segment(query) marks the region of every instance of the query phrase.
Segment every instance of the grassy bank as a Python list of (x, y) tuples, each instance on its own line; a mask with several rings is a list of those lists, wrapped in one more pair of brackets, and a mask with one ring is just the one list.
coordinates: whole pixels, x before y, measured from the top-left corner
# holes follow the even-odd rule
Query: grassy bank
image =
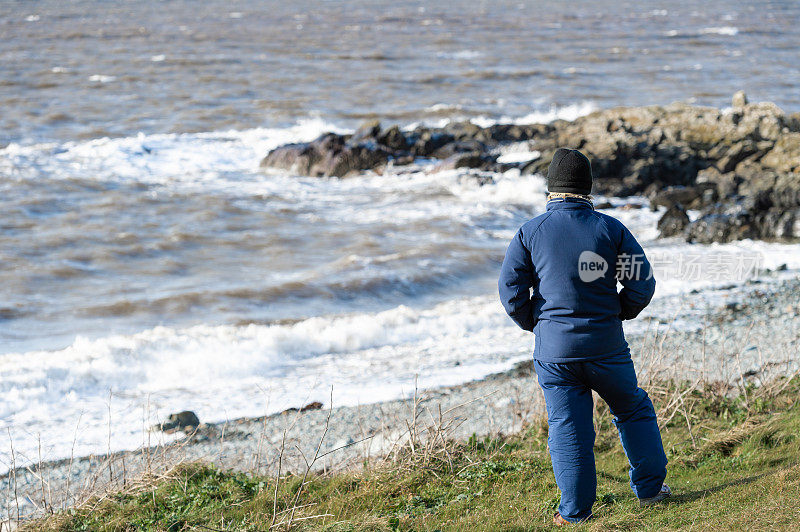
[[(28, 530), (269, 530), (301, 529), (337, 531), (384, 530), (534, 530), (551, 528), (551, 519), (559, 498), (546, 449), (547, 425), (538, 421), (516, 435), (504, 438), (452, 442), (443, 431), (433, 430), (427, 440), (411, 441), (389, 461), (366, 466), (357, 472), (319, 475), (285, 474), (276, 485), (275, 478), (223, 472), (204, 464), (182, 465), (161, 478), (144, 479), (126, 490), (88, 503), (77, 509), (28, 525)], [(800, 519), (800, 378), (775, 380), (768, 386), (743, 388), (734, 397), (725, 389), (714, 385), (663, 384), (650, 389), (662, 417), (664, 442), (670, 460), (668, 481), (676, 494), (668, 504), (640, 510), (628, 486), (626, 461), (604, 402), (598, 402), (596, 454), (598, 475), (598, 499), (594, 507), (596, 519), (579, 527), (586, 530), (628, 529), (657, 530), (690, 528), (708, 530), (756, 529), (795, 530)]]

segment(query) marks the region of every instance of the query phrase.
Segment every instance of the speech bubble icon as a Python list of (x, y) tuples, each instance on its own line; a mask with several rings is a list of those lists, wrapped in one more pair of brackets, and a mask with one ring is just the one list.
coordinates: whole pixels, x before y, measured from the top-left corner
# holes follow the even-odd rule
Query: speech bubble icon
[(594, 252), (589, 250), (585, 250), (580, 254), (578, 262), (578, 268), (579, 276), (582, 281), (587, 283), (592, 282), (604, 276), (608, 269), (608, 262), (601, 256)]

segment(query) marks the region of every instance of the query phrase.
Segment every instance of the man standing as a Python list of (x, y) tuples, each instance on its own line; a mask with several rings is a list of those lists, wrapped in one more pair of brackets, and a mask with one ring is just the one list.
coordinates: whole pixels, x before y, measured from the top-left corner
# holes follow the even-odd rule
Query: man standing
[[(506, 312), (523, 329), (535, 333), (534, 364), (547, 406), (549, 429), (548, 441), (556, 482), (561, 492), (561, 503), (553, 521), (559, 526), (591, 519), (597, 484), (593, 451), (594, 439), (592, 389), (608, 403), (630, 464), (630, 485), (643, 506), (656, 503), (670, 496), (670, 488), (664, 484), (667, 463), (653, 406), (648, 394), (639, 387), (621, 320), (634, 319), (649, 303), (656, 287), (651, 268), (641, 247), (627, 228), (613, 217), (596, 212), (591, 201), (592, 174), (589, 160), (578, 150), (560, 148), (555, 153), (548, 170), (547, 181), (549, 193), (546, 212), (524, 224), (512, 240), (506, 253), (499, 280), (500, 297)], [(623, 289), (617, 292), (618, 280)]]

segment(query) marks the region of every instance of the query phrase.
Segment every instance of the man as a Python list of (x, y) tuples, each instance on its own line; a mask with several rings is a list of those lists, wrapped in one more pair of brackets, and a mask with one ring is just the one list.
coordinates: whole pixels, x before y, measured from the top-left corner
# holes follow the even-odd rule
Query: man
[[(547, 174), (548, 196), (546, 212), (524, 224), (510, 243), (502, 267), (499, 282), (500, 297), (507, 313), (523, 329), (535, 334), (534, 363), (547, 406), (549, 429), (548, 442), (556, 481), (561, 493), (561, 504), (553, 519), (558, 526), (590, 519), (596, 494), (596, 475), (593, 451), (594, 439), (592, 389), (608, 403), (630, 464), (630, 485), (644, 507), (671, 496), (670, 488), (664, 484), (667, 463), (653, 406), (648, 394), (639, 388), (621, 320), (634, 319), (649, 303), (656, 287), (651, 268), (641, 247), (626, 227), (613, 217), (596, 212), (591, 202), (592, 175), (590, 161), (578, 150), (560, 148), (555, 152)], [(617, 292), (618, 280), (623, 290)]]

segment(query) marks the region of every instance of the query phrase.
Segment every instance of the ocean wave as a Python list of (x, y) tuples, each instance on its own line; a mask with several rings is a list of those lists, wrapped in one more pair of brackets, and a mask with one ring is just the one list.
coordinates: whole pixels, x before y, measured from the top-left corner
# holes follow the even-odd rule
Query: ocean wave
[(341, 128), (317, 118), (304, 120), (289, 128), (262, 128), (190, 134), (159, 134), (112, 138), (105, 137), (82, 142), (46, 143), (27, 145), (12, 143), (0, 150), (0, 170), (13, 178), (40, 178), (43, 174), (51, 178), (71, 178), (124, 179), (155, 183), (167, 183), (176, 179), (190, 178), (198, 182), (226, 172), (255, 171), (261, 159), (271, 149), (284, 143), (310, 141), (327, 131), (344, 132)]
[[(347, 133), (353, 130), (316, 118), (309, 118), (287, 128), (261, 128), (200, 133), (139, 135), (113, 138), (105, 137), (80, 142), (24, 144), (12, 143), (0, 150), (0, 171), (13, 179), (64, 179), (136, 182), (157, 185), (190, 184), (197, 187), (222, 184), (234, 190), (242, 176), (228, 174), (258, 172), (259, 162), (269, 150), (286, 143), (310, 141), (325, 132)], [(597, 109), (593, 102), (580, 102), (562, 107), (554, 106), (517, 117), (505, 116), (498, 118), (479, 116), (470, 119), (474, 124), (485, 127), (500, 123), (528, 124), (550, 122), (558, 119), (573, 120)], [(459, 104), (438, 103), (428, 110), (432, 113), (449, 113), (462, 109)], [(442, 126), (457, 119), (443, 118), (436, 123), (426, 122), (431, 126)], [(420, 123), (406, 124), (405, 129), (413, 128)]]
[(597, 105), (591, 101), (585, 101), (564, 106), (552, 106), (545, 110), (535, 111), (520, 117), (516, 117), (504, 116), (496, 119), (485, 117), (476, 117), (469, 120), (480, 127), (488, 127), (497, 124), (511, 123), (521, 125), (552, 122), (556, 120), (564, 120), (571, 121), (591, 113), (598, 109)]
[[(457, 299), (422, 311), (404, 306), (378, 313), (312, 318), (291, 324), (232, 326), (198, 326), (185, 329), (158, 327), (132, 335), (117, 335), (92, 340), (79, 337), (67, 349), (10, 354), (0, 357), (0, 394), (4, 399), (0, 413), (0, 428), (11, 430), (19, 465), (37, 456), (37, 433), (41, 434), (45, 459), (68, 456), (78, 420), (81, 425), (75, 452), (82, 455), (106, 446), (109, 409), (113, 418), (112, 448), (133, 448), (143, 441), (142, 425), (148, 426), (173, 411), (191, 408), (208, 422), (279, 411), (312, 399), (326, 399), (330, 385), (336, 385), (336, 404), (355, 404), (399, 396), (412, 385), (417, 372), (425, 376), (420, 381), (428, 386), (473, 378), (502, 367), (520, 353), (522, 333), (514, 330), (494, 297)], [(10, 463), (5, 447), (0, 447), (0, 468)]]

